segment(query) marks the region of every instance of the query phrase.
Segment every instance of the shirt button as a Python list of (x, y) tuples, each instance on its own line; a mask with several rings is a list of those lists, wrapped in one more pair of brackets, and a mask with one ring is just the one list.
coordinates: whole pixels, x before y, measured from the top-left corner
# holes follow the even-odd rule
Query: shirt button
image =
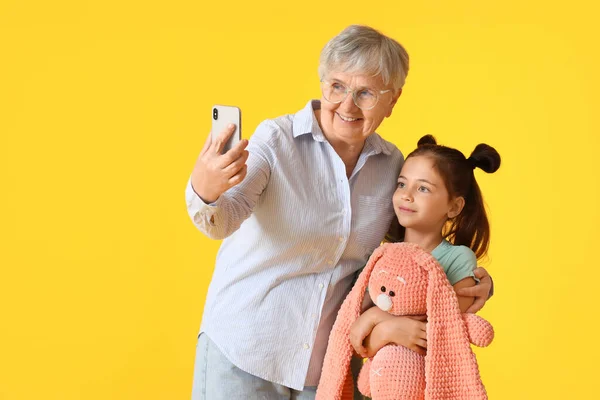
[(312, 318), (316, 320), (317, 316), (318, 315), (314, 313), (310, 316), (312, 316)]
[(319, 283), (318, 287), (320, 288), (318, 289), (323, 289), (324, 285), (321, 283)]
[(342, 242), (344, 241), (344, 238), (343, 237), (339, 237), (339, 241)]
[(328, 260), (327, 264), (330, 265), (334, 264), (333, 263), (333, 261), (332, 260)]
[(309, 349), (309, 347), (310, 347), (308, 343), (304, 343), (303, 345), (304, 349)]

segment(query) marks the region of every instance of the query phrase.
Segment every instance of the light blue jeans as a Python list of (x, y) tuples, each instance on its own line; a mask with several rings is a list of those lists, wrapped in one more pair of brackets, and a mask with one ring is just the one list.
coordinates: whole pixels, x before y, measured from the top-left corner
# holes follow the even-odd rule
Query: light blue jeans
[[(306, 387), (300, 391), (267, 381), (242, 371), (230, 362), (206, 334), (202, 333), (198, 339), (195, 362), (192, 395), (192, 400), (235, 400), (239, 399), (248, 400), (314, 400), (316, 393), (316, 387)], [(355, 395), (355, 399), (364, 399), (359, 393), (360, 398)]]

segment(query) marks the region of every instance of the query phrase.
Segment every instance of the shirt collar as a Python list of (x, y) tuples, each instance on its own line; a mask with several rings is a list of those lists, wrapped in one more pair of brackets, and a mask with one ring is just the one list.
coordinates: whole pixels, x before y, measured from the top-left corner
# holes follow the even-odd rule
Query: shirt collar
[(373, 155), (374, 154), (378, 154), (382, 153), (389, 156), (392, 150), (391, 147), (392, 145), (383, 140), (375, 131), (374, 133), (368, 136), (365, 142), (365, 148), (370, 148)]
[(326, 139), (319, 125), (314, 113), (315, 110), (319, 110), (321, 107), (319, 100), (310, 100), (305, 107), (294, 115), (293, 124), (293, 137), (296, 138), (302, 135), (311, 133), (315, 141), (324, 142), (327, 140)]

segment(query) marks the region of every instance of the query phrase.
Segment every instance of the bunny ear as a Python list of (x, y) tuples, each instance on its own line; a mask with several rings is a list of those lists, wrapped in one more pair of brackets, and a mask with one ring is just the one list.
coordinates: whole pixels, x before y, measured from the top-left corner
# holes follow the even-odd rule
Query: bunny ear
[(425, 358), (426, 390), (425, 400), (434, 400), (452, 398), (468, 399), (472, 400), (487, 399), (487, 395), (480, 377), (476, 359), (471, 349), (466, 327), (463, 321), (456, 295), (439, 263), (429, 254), (421, 256), (419, 262), (428, 272), (427, 305), (427, 354)]
[(377, 262), (384, 254), (389, 244), (385, 243), (374, 251), (351, 291), (344, 301), (338, 314), (330, 335), (320, 380), (315, 400), (329, 400), (352, 399), (352, 379), (350, 364), (353, 353), (353, 349), (349, 339), (350, 329), (355, 320), (361, 315), (362, 305), (371, 274)]

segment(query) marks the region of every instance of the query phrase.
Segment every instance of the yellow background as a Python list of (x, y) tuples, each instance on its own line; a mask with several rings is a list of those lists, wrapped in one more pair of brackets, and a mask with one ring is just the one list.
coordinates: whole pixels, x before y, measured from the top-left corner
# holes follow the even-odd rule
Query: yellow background
[(598, 341), (598, 157), (599, 145), (598, 10), (593, 2), (504, 1), (414, 2), (340, 1), (256, 2), (196, 1), (0, 1), (0, 399), (186, 399), (190, 396), (195, 342), (218, 243), (203, 237), (187, 218), (184, 199), (185, 183), (210, 127), (210, 106), (215, 103), (239, 105), (243, 111), (243, 137), (249, 137), (260, 120), (297, 111), (319, 93), (317, 70), (319, 52), (326, 41), (350, 23), (367, 23), (400, 40), (411, 54), (411, 69), (404, 92), (392, 116), (378, 131), (408, 153), (424, 133), (433, 133), (440, 141), (469, 153), (479, 141), (495, 145), (504, 159), (499, 173), (478, 175), (490, 211), (493, 237), (487, 266), (494, 278), (496, 294), (481, 313), (494, 324), (498, 336), (491, 347), (477, 352), (484, 381), (492, 399), (597, 399), (599, 346)]

